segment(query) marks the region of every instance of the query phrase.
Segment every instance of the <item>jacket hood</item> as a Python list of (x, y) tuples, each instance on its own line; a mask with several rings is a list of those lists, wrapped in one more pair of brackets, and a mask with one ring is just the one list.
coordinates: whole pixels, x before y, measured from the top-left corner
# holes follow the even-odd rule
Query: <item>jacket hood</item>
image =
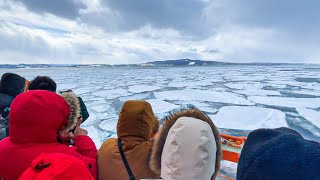
[(157, 119), (154, 114), (151, 106), (148, 102), (139, 100), (131, 100), (125, 102), (120, 112), (118, 121), (117, 126), (117, 131), (118, 137), (119, 139), (134, 138), (145, 140), (147, 141), (150, 140), (153, 133), (157, 132), (159, 124)]
[(64, 92), (60, 94), (64, 99), (67, 103), (68, 104), (70, 109), (70, 113), (68, 118), (67, 125), (65, 125), (62, 129), (62, 131), (68, 131), (75, 128), (79, 120), (80, 115), (81, 117), (80, 110), (81, 112), (80, 103), (78, 97), (72, 92)]
[[(205, 170), (205, 166), (210, 169), (212, 165), (212, 171), (209, 180), (212, 175), (215, 179), (220, 168), (220, 163), (222, 158), (221, 143), (220, 136), (216, 127), (208, 116), (192, 106), (188, 108), (173, 112), (162, 120), (163, 126), (156, 135), (151, 153), (150, 164), (151, 169), (156, 173), (159, 174), (166, 179), (174, 178), (174, 175), (179, 174), (183, 171), (187, 175), (190, 167), (183, 166), (183, 162), (186, 166), (189, 162), (196, 163), (198, 158), (203, 161), (198, 161), (200, 164), (192, 164), (193, 168), (200, 167), (204, 168), (203, 173)], [(197, 157), (190, 157), (183, 159), (183, 156), (192, 156), (191, 153), (194, 153), (198, 151)], [(199, 178), (203, 178), (208, 174), (201, 175), (201, 170), (193, 175), (198, 175)], [(191, 142), (199, 142), (192, 148), (189, 147)], [(175, 163), (176, 168), (171, 169), (171, 175), (170, 172), (170, 160), (172, 166)], [(213, 160), (212, 164), (201, 164), (207, 161)], [(171, 157), (179, 155), (179, 160)], [(211, 129), (213, 135), (211, 137), (211, 132), (207, 128)], [(171, 150), (167, 151), (169, 146)], [(191, 148), (188, 150), (184, 147)], [(210, 146), (202, 146), (206, 144)], [(172, 172), (176, 170), (180, 172)], [(182, 174), (182, 177), (187, 177)], [(211, 144), (215, 142), (215, 145)], [(176, 161), (182, 161), (180, 162), (174, 162)], [(166, 177), (170, 175), (170, 178)], [(194, 129), (191, 127), (194, 126)]]
[(251, 132), (248, 137), (245, 143), (238, 163), (237, 176), (237, 180), (264, 179), (319, 179), (320, 175), (320, 169), (319, 165), (320, 159), (320, 144), (316, 142), (303, 139), (302, 136), (295, 131), (287, 128), (280, 128), (276, 129), (259, 129)]
[(9, 128), (10, 136), (9, 134), (10, 140), (14, 143), (20, 144), (31, 143), (44, 143), (57, 142), (57, 134), (62, 128), (66, 129), (70, 123), (68, 123), (68, 119), (72, 116), (71, 109), (65, 99), (58, 95), (58, 94), (43, 90), (34, 90), (18, 95), (12, 103), (9, 115), (10, 120), (10, 124)]

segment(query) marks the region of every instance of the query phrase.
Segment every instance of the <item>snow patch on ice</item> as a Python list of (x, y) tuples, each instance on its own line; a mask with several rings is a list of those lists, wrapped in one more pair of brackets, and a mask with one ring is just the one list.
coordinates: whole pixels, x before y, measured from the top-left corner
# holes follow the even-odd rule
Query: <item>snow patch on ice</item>
[(296, 109), (298, 113), (308, 121), (320, 129), (320, 112), (318, 111), (313, 110), (305, 108), (298, 108)]
[(251, 96), (247, 98), (249, 100), (256, 103), (274, 106), (291, 107), (298, 108), (296, 107), (301, 107), (316, 108), (320, 107), (320, 98), (298, 98), (280, 97), (267, 97), (255, 96)]
[(269, 128), (288, 127), (286, 120), (286, 114), (281, 111), (273, 109), (262, 108), (258, 107), (254, 107), (232, 106), (225, 106), (218, 111), (217, 115), (213, 117), (214, 123), (220, 128), (236, 129), (247, 130), (252, 130), (260, 128)]

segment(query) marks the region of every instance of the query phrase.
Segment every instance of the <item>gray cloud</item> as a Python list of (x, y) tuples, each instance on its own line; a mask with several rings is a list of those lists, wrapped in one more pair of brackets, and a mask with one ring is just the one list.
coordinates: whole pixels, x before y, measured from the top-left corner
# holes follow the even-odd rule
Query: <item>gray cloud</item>
[(104, 0), (103, 4), (119, 14), (120, 28), (126, 30), (130, 30), (137, 29), (147, 24), (152, 26), (156, 28), (170, 28), (179, 30), (181, 32), (189, 33), (191, 32), (195, 34), (202, 35), (206, 30), (202, 29), (203, 27), (201, 23), (199, 23), (202, 17), (202, 10), (206, 7), (207, 3), (203, 1), (197, 0), (163, 0), (159, 1), (141, 0), (136, 1), (118, 0), (117, 1), (111, 0)]
[[(67, 59), (74, 62), (100, 62), (105, 63), (105, 59), (110, 59), (111, 63), (126, 63), (145, 62), (151, 60), (190, 58), (212, 60), (242, 62), (262, 61), (283, 62), (319, 62), (318, 43), (320, 39), (320, 13), (318, 9), (320, 2), (315, 0), (303, 2), (286, 0), (280, 1), (275, 0), (263, 1), (250, 0), (246, 1), (222, 0), (161, 0), (157, 1), (147, 0), (99, 0), (95, 1), (85, 0), (64, 0), (54, 1), (32, 0), (6, 0), (0, 3), (0, 16), (3, 20), (0, 24), (0, 40), (7, 43), (0, 44), (0, 51), (5, 52), (25, 54), (32, 59), (32, 57), (44, 59)], [(13, 23), (18, 27), (11, 27), (10, 34), (2, 24), (6, 22)], [(57, 16), (41, 16), (47, 13)], [(25, 13), (29, 19), (21, 18)], [(10, 14), (22, 13), (14, 17)], [(19, 23), (26, 28), (20, 28)], [(21, 8), (22, 4), (28, 9)], [(41, 22), (50, 22), (50, 25)]]
[(79, 15), (79, 11), (82, 9), (86, 9), (87, 7), (85, 3), (84, 3), (80, 0), (14, 0), (17, 1), (22, 2), (28, 9), (37, 13), (49, 13), (66, 18), (73, 19), (77, 18)]

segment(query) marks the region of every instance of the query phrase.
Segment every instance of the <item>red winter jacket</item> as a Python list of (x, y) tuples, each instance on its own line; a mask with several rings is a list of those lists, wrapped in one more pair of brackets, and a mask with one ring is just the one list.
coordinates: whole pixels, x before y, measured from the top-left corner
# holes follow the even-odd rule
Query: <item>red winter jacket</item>
[(97, 154), (97, 150), (92, 140), (87, 136), (77, 136), (74, 140), (76, 146), (70, 147), (67, 145), (58, 143), (57, 138), (57, 134), (62, 127), (67, 125), (67, 121), (70, 111), (69, 107), (65, 100), (60, 96), (54, 93), (40, 90), (35, 91), (29, 91), (16, 97), (11, 106), (10, 115), (9, 137), (6, 138), (0, 141), (0, 179), (12, 180), (17, 179), (22, 174), (24, 170), (28, 168), (33, 160), (41, 153), (64, 153), (78, 158), (84, 162), (94, 177), (96, 177), (97, 171), (96, 162)]

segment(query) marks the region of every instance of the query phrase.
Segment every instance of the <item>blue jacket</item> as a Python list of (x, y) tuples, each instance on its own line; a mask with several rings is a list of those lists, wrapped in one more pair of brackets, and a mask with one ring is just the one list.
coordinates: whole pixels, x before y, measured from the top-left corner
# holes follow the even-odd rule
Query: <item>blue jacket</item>
[(291, 180), (306, 179), (310, 180), (315, 179), (320, 180), (320, 144), (313, 141), (305, 140), (300, 134), (293, 130), (286, 128), (279, 128), (277, 129), (262, 129), (256, 130), (250, 133), (244, 146), (238, 163), (237, 180), (262, 180), (270, 179)]

